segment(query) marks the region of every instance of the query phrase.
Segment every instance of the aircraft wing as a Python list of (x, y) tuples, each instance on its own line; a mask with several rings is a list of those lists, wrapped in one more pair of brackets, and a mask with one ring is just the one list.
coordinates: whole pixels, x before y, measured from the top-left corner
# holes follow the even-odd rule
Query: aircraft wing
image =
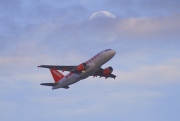
[[(100, 68), (99, 67), (99, 71), (98, 69), (93, 75), (90, 76), (95, 76), (106, 77), (106, 76), (102, 74), (104, 73), (102, 73), (104, 69)], [(113, 78), (114, 78), (115, 80), (116, 76), (117, 75), (112, 74), (108, 75), (108, 77)]]
[(66, 66), (52, 65), (41, 65), (37, 67), (46, 68), (50, 68), (48, 69), (55, 68), (57, 70), (67, 71), (71, 71), (77, 66)]

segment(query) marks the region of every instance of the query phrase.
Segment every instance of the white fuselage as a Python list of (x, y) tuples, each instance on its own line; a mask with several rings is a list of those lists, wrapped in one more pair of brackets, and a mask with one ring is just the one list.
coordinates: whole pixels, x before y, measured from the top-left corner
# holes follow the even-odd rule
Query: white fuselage
[(67, 86), (77, 82), (88, 77), (98, 70), (101, 66), (111, 59), (115, 54), (116, 52), (113, 50), (104, 50), (100, 52), (90, 59), (86, 61), (86, 63), (88, 67), (85, 71), (81, 71), (83, 72), (79, 74), (71, 72), (68, 74), (63, 78), (59, 81), (57, 85), (52, 87), (52, 89), (55, 89)]

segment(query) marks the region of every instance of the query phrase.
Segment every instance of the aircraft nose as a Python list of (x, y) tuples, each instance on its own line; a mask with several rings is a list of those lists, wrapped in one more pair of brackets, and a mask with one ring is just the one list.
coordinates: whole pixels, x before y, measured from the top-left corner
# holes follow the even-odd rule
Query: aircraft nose
[(114, 56), (116, 53), (116, 51), (115, 50), (111, 50), (111, 52)]

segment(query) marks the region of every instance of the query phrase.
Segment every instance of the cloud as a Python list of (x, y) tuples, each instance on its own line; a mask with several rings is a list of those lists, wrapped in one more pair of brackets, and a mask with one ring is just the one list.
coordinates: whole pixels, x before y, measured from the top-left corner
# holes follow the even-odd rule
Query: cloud
[[(174, 43), (178, 42), (179, 35), (178, 32), (180, 28), (179, 25), (179, 16), (169, 16), (171, 17), (153, 18), (134, 18), (122, 19), (118, 18), (114, 20), (106, 20), (91, 22), (93, 21), (88, 21), (69, 23), (61, 25), (62, 24), (54, 23), (46, 23), (41, 25), (37, 27), (32, 30), (32, 34), (26, 35), (26, 37), (31, 36), (35, 39), (39, 41), (40, 46), (45, 45), (46, 47), (52, 47), (56, 48), (61, 47), (61, 49), (72, 48), (76, 48), (80, 45), (84, 50), (86, 46), (89, 46), (90, 48), (99, 44), (105, 44), (110, 43), (113, 41), (120, 41), (115, 43), (123, 44), (129, 42), (131, 42), (137, 46), (141, 43), (141, 45), (145, 45), (145, 43), (151, 43), (147, 45), (154, 44), (156, 40), (157, 44), (170, 43), (174, 44)], [(48, 42), (48, 46), (47, 45)]]
[(117, 81), (122, 81), (125, 83), (138, 84), (148, 85), (155, 84), (155, 85), (171, 83), (177, 83), (180, 77), (179, 75), (180, 71), (178, 65), (180, 64), (180, 60), (179, 58), (176, 58), (168, 60), (163, 60), (165, 61), (158, 64), (151, 64), (145, 65), (141, 64), (135, 68), (132, 66), (131, 70), (126, 71), (122, 69), (121, 71), (115, 71), (116, 74), (117, 72)]
[[(179, 26), (179, 15), (170, 15), (165, 17), (159, 16), (161, 17), (131, 17), (125, 18), (117, 16), (115, 20), (101, 20), (94, 22), (88, 20), (90, 15), (88, 9), (81, 5), (77, 3), (62, 2), (63, 4), (58, 5), (54, 2), (46, 2), (42, 4), (41, 2), (26, 2), (18, 1), (22, 4), (13, 5), (8, 5), (6, 1), (4, 1), (6, 6), (11, 6), (7, 12), (17, 8), (19, 15), (12, 20), (10, 14), (2, 14), (1, 24), (3, 25), (1, 33), (1, 48), (4, 52), (17, 47), (15, 46), (24, 41), (36, 41), (39, 47), (40, 48), (49, 49), (58, 51), (60, 49), (64, 51), (70, 48), (79, 52), (83, 49), (84, 51), (87, 47), (90, 48), (95, 48), (94, 52), (98, 51), (97, 47), (101, 44), (100, 49), (105, 49), (110, 45), (112, 46), (117, 45), (121, 46), (122, 45), (134, 47), (133, 45), (136, 45), (136, 47), (142, 46), (155, 46), (155, 41), (160, 44), (157, 45), (163, 44), (164, 46), (173, 45), (178, 41), (179, 36), (178, 32), (180, 27)], [(130, 1), (129, 0), (129, 4), (134, 4), (134, 2)], [(2, 10), (6, 10), (3, 6)], [(27, 6), (32, 4), (32, 7)], [(37, 12), (33, 13), (35, 9)], [(83, 11), (82, 14), (78, 12)], [(112, 13), (116, 15), (112, 10)]]
[[(99, 43), (104, 43), (121, 40), (122, 43), (128, 41), (132, 41), (133, 43), (138, 42), (153, 42), (157, 41), (157, 43), (166, 42), (170, 42), (170, 38), (172, 43), (173, 42), (178, 42), (179, 35), (178, 32), (180, 28), (179, 23), (180, 16), (178, 15), (176, 16), (165, 17), (153, 18), (132, 18), (122, 19), (118, 18), (114, 20), (104, 20), (92, 22), (93, 21), (88, 21), (73, 23), (57, 26), (55, 23), (53, 28), (48, 28), (52, 31), (49, 33), (47, 33), (48, 38), (51, 36), (51, 41), (55, 41), (58, 42), (57, 40), (53, 39), (52, 38), (60, 38), (62, 43), (62, 39), (66, 39), (63, 42), (69, 41), (68, 47), (74, 45), (72, 46), (79, 44), (88, 45), (91, 43), (93, 46)], [(94, 44), (92, 42), (93, 40)]]
[[(157, 17), (158, 16), (169, 16), (177, 14), (179, 14), (180, 10), (178, 6), (178, 4), (180, 4), (178, 0), (169, 1), (159, 0), (150, 0), (146, 1), (140, 0), (116, 0), (113, 2), (112, 2), (109, 0), (103, 4), (107, 5), (106, 6), (106, 10), (110, 9), (112, 11), (110, 12), (115, 12), (119, 16), (128, 17), (132, 16), (134, 17), (153, 16)], [(104, 5), (103, 6), (104, 8)]]
[[(177, 39), (179, 36), (180, 35), (176, 32), (180, 29), (179, 22), (180, 16), (179, 15), (175, 16), (164, 17), (154, 18), (135, 18), (125, 19), (121, 21), (119, 21), (118, 26), (118, 30), (123, 33), (119, 36), (126, 36), (132, 38), (140, 39), (144, 38), (143, 39), (161, 39), (166, 40), (172, 38), (174, 39), (175, 38)], [(143, 40), (145, 41), (147, 40)]]

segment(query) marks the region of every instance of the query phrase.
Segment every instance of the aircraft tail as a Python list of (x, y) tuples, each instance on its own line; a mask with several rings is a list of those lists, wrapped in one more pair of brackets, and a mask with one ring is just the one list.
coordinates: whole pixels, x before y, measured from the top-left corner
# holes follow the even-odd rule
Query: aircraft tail
[(52, 75), (54, 80), (56, 83), (61, 80), (64, 76), (64, 75), (60, 73), (60, 72), (53, 68), (51, 68), (50, 71)]

